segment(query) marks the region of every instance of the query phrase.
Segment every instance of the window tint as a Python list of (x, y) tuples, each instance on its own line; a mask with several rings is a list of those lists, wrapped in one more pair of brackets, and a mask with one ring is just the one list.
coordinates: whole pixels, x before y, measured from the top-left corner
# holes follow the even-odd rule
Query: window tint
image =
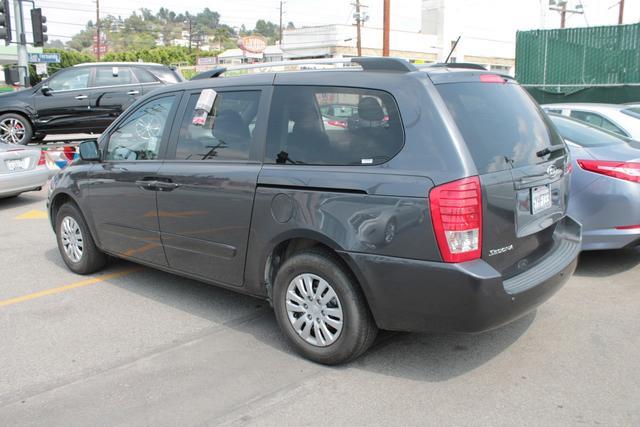
[(138, 82), (143, 83), (155, 83), (158, 81), (149, 72), (143, 69), (139, 68), (133, 68), (134, 73), (137, 78)]
[(276, 87), (272, 104), (267, 143), (266, 161), (276, 163), (326, 165), (372, 165), (384, 163), (396, 155), (404, 144), (404, 134), (398, 109), (394, 100), (388, 93), (376, 90), (330, 87), (316, 87), (282, 86)]
[(623, 113), (636, 118), (640, 118), (640, 107), (632, 107), (622, 110)]
[(622, 139), (615, 136), (614, 134), (600, 130), (598, 128), (577, 122), (569, 119), (556, 116), (551, 116), (551, 120), (556, 126), (562, 137), (574, 143), (584, 147), (591, 147), (605, 145), (618, 144), (625, 143)]
[(111, 160), (125, 160), (129, 161), (140, 160), (152, 160), (157, 159), (162, 138), (168, 122), (170, 122), (169, 114), (174, 102), (175, 96), (167, 96), (149, 102), (141, 106), (122, 123), (111, 135), (108, 145), (106, 159)]
[(610, 121), (602, 116), (598, 114), (589, 112), (572, 110), (570, 116), (595, 126), (600, 127), (623, 136), (626, 136), (626, 133), (621, 129)]
[(135, 82), (130, 68), (117, 67), (99, 67), (96, 69), (95, 82), (94, 86), (98, 87), (103, 86), (111, 86), (131, 84)]
[(67, 90), (84, 89), (88, 87), (89, 78), (90, 72), (90, 68), (76, 68), (74, 69), (66, 70), (53, 76), (48, 82), (47, 84), (50, 89), (54, 91)]
[(207, 115), (203, 123), (196, 120), (197, 112), (195, 107), (200, 94), (194, 94), (190, 96), (182, 122), (178, 139), (175, 158), (179, 160), (207, 160), (211, 159), (226, 160), (248, 160), (261, 92), (257, 91), (240, 91), (238, 92), (218, 92), (212, 110)]
[(531, 98), (519, 85), (510, 83), (501, 84), (493, 83), (453, 83), (436, 85), (461, 133), (480, 173), (488, 173), (531, 164), (535, 164), (565, 155), (565, 150), (556, 150), (546, 157), (538, 157), (536, 153), (550, 146), (564, 145), (563, 141)]

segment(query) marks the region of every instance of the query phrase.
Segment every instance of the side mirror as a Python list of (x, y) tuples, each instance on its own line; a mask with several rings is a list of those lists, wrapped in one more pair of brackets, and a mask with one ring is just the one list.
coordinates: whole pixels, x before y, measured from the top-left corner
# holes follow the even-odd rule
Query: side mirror
[(101, 158), (99, 149), (96, 141), (91, 140), (89, 141), (84, 141), (79, 144), (78, 150), (80, 158), (85, 161), (100, 161)]
[(41, 88), (41, 93), (45, 96), (50, 96), (52, 93), (53, 92), (48, 86), (44, 85)]

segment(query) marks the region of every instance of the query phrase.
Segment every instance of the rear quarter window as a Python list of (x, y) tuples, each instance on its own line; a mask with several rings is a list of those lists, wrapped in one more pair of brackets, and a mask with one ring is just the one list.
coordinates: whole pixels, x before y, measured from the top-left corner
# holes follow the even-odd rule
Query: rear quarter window
[(595, 127), (577, 122), (569, 119), (556, 116), (550, 118), (557, 128), (562, 137), (570, 141), (583, 147), (591, 147), (624, 143), (625, 141), (610, 132), (603, 131)]
[(555, 145), (565, 145), (549, 121), (532, 99), (519, 85), (512, 83), (491, 83), (465, 82), (440, 84), (436, 86), (464, 139), (478, 170), (481, 174), (505, 170), (510, 168), (540, 163), (564, 155), (566, 150), (557, 150), (542, 158), (537, 156), (538, 152)]
[(269, 163), (323, 165), (375, 165), (387, 162), (400, 151), (404, 143), (404, 132), (398, 108), (394, 99), (389, 93), (377, 90), (337, 87), (295, 86), (280, 86), (275, 88), (269, 121), (269, 128), (265, 161)]

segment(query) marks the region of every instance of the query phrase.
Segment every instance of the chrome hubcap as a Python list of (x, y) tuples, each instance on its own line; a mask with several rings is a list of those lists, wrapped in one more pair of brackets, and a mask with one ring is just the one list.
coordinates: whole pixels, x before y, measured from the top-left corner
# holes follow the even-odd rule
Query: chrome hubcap
[(11, 144), (18, 144), (22, 142), (24, 138), (25, 134), (25, 128), (22, 122), (17, 119), (13, 118), (9, 118), (0, 122), (0, 141)]
[(328, 346), (337, 340), (342, 330), (344, 318), (341, 303), (335, 291), (325, 279), (313, 274), (305, 273), (294, 278), (290, 283), (287, 290), (286, 299), (287, 314), (292, 326), (298, 335), (310, 344), (321, 347)]
[(61, 239), (63, 248), (66, 255), (72, 262), (78, 262), (82, 259), (84, 243), (81, 230), (78, 224), (74, 218), (68, 216), (63, 219), (61, 227)]

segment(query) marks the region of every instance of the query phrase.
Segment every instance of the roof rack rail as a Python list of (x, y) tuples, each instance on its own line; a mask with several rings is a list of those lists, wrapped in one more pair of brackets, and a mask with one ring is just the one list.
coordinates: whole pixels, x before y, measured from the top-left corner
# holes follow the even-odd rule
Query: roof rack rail
[(351, 59), (351, 62), (355, 63), (361, 66), (364, 71), (385, 71), (408, 72), (417, 71), (418, 69), (412, 64), (406, 60), (393, 57), (356, 57)]
[(216, 67), (216, 68), (200, 73), (192, 77), (190, 80), (196, 80), (212, 78), (220, 77), (226, 70), (227, 72), (227, 68), (221, 67)]
[(417, 71), (416, 67), (408, 61), (399, 58), (387, 57), (356, 57), (352, 58), (326, 58), (264, 62), (260, 62), (251, 64), (233, 65), (226, 67), (219, 67), (200, 73), (190, 79), (195, 80), (219, 77), (226, 72), (239, 70), (260, 69), (267, 69), (275, 67), (285, 67), (305, 65), (343, 64), (348, 67), (352, 64), (360, 66), (365, 71), (385, 71), (406, 72)]
[(472, 63), (435, 63), (428, 65), (428, 67), (437, 68), (448, 68), (471, 69), (475, 69), (479, 70), (488, 71), (486, 67), (480, 64)]

